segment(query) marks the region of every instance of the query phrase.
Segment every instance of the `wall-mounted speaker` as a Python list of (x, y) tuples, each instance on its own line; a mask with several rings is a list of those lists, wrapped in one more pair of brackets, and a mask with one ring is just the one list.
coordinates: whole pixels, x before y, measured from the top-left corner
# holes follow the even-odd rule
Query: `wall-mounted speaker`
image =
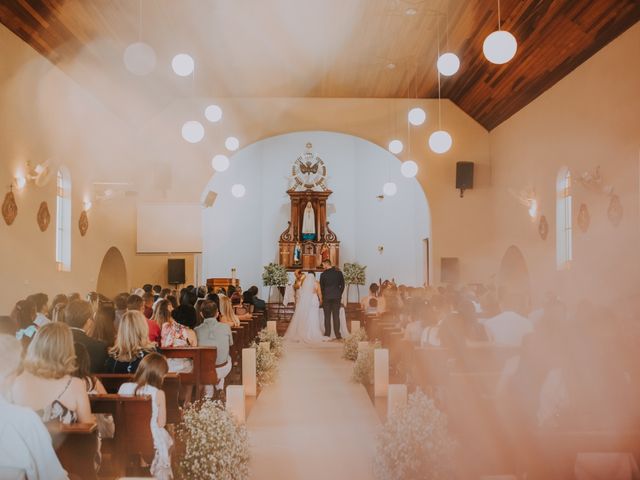
[(463, 197), (464, 191), (473, 188), (474, 180), (474, 162), (456, 162), (456, 189), (460, 189), (460, 197)]
[(185, 259), (168, 259), (168, 285), (181, 285), (185, 283)]
[(459, 258), (455, 257), (441, 257), (441, 262), (440, 275), (441, 283), (453, 284), (457, 284), (459, 281), (460, 273)]

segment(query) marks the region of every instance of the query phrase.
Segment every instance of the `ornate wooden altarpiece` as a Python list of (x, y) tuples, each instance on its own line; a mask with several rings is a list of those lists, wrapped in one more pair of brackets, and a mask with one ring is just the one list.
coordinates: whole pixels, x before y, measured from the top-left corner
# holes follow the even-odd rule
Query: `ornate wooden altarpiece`
[[(321, 159), (311, 151), (312, 145), (308, 143), (306, 152), (295, 161), (292, 170), (292, 185), (287, 192), (290, 198), (291, 206), (291, 215), (287, 227), (280, 236), (279, 243), (279, 263), (290, 270), (301, 268), (310, 271), (322, 270), (321, 261), (326, 258), (330, 259), (334, 265), (339, 264), (339, 251), (340, 243), (336, 235), (330, 228), (327, 219), (327, 200), (333, 192), (325, 186), (326, 172), (326, 167)], [(306, 208), (308, 203), (313, 207), (315, 226), (315, 236), (310, 240), (308, 234), (303, 237), (303, 226)], [(299, 255), (295, 254), (299, 249)]]

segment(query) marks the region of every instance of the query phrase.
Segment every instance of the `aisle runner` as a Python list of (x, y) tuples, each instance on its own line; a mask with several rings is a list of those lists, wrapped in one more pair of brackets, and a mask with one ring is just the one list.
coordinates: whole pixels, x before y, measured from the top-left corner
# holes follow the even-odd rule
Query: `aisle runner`
[(312, 348), (288, 344), (280, 366), (280, 375), (277, 383), (263, 390), (251, 411), (247, 422), (251, 447), (251, 479), (256, 480), (312, 480), (317, 479), (348, 480), (367, 480), (373, 478), (372, 471), (375, 437), (380, 422), (364, 388), (349, 381), (353, 364), (341, 359), (342, 345), (337, 343), (330, 346)]

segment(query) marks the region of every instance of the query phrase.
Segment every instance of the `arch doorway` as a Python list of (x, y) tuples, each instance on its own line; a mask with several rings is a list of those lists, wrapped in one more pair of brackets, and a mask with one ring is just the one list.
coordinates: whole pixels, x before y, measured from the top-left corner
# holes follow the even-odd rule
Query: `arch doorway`
[(501, 262), (498, 279), (498, 296), (502, 309), (513, 311), (526, 316), (529, 312), (531, 301), (530, 281), (529, 274), (525, 259), (520, 249), (516, 246), (512, 245), (506, 251)]
[(125, 261), (119, 249), (115, 247), (111, 247), (106, 253), (103, 259), (98, 276), (97, 288), (97, 292), (111, 298), (115, 297), (119, 293), (127, 291), (127, 274)]

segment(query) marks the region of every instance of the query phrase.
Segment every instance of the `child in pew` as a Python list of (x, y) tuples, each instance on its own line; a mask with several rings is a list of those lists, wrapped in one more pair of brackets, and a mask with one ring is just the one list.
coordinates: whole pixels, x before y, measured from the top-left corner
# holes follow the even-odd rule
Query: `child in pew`
[(151, 474), (159, 480), (167, 480), (173, 478), (171, 467), (170, 449), (173, 444), (173, 440), (165, 428), (166, 420), (166, 401), (164, 392), (161, 388), (165, 377), (168, 371), (168, 365), (165, 357), (157, 353), (150, 353), (142, 359), (135, 374), (134, 381), (122, 384), (118, 393), (122, 395), (150, 395), (152, 400), (152, 415), (150, 425), (154, 443), (155, 455), (150, 470)]

